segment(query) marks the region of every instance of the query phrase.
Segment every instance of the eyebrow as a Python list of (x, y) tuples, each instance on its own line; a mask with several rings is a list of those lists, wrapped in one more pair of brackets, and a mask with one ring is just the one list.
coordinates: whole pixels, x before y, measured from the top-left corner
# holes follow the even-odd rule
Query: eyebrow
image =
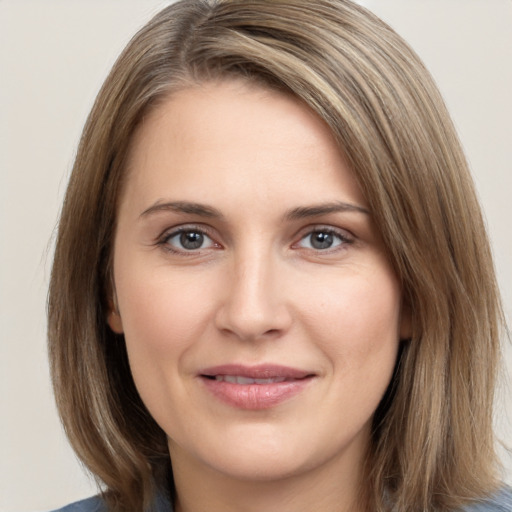
[(198, 203), (182, 201), (178, 201), (164, 202), (158, 201), (145, 210), (140, 215), (141, 218), (158, 212), (173, 211), (171, 212), (197, 215), (202, 217), (211, 218), (216, 218), (220, 219), (224, 217), (219, 210), (210, 206)]
[(329, 203), (300, 207), (298, 207), (291, 210), (284, 216), (288, 220), (297, 220), (325, 215), (333, 213), (346, 212), (355, 212), (370, 215), (370, 211), (361, 206), (355, 204), (343, 202), (331, 202)]
[[(297, 207), (286, 212), (283, 218), (288, 221), (299, 220), (306, 218), (316, 217), (329, 214), (343, 212), (355, 212), (370, 215), (370, 211), (356, 204), (341, 202), (330, 202), (314, 205)], [(179, 213), (196, 215), (202, 217), (209, 218), (224, 219), (223, 215), (218, 209), (204, 204), (184, 201), (175, 201), (163, 202), (159, 200), (140, 214), (141, 218), (160, 212), (164, 212), (169, 211)]]

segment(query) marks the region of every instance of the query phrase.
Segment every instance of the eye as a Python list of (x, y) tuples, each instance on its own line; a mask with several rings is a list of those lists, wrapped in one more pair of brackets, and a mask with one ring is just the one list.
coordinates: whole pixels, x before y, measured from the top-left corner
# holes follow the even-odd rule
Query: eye
[(170, 250), (178, 252), (195, 251), (215, 247), (218, 245), (203, 231), (196, 228), (182, 228), (164, 236), (160, 243)]
[(319, 228), (310, 232), (299, 241), (297, 245), (299, 247), (319, 251), (331, 249), (335, 248), (344, 244), (350, 243), (353, 241), (345, 235), (332, 229), (324, 228)]

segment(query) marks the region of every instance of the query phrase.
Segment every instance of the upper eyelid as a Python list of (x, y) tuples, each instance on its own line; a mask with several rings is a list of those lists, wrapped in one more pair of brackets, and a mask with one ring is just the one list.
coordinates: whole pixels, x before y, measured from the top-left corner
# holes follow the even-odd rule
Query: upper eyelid
[(211, 229), (201, 224), (192, 223), (190, 224), (184, 224), (164, 229), (156, 239), (169, 238), (183, 232), (190, 231), (196, 231), (213, 238), (213, 234)]
[(355, 236), (350, 230), (326, 224), (314, 224), (307, 226), (300, 229), (295, 237), (300, 237), (300, 239), (312, 233), (326, 231), (331, 233), (336, 234), (343, 238), (347, 238), (354, 239)]

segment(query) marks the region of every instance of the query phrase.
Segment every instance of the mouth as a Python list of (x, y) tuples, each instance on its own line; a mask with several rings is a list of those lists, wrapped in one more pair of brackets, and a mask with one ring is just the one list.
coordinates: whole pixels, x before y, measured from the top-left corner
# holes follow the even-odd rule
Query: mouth
[(285, 382), (287, 379), (283, 377), (267, 378), (264, 379), (260, 378), (251, 378), (242, 376), (230, 375), (215, 375), (214, 377), (206, 376), (205, 377), (210, 379), (214, 379), (217, 381), (229, 382), (229, 383), (242, 385), (259, 384), (268, 384)]
[(233, 365), (226, 365), (213, 367), (202, 370), (199, 376), (204, 385), (206, 390), (219, 400), (232, 407), (248, 410), (256, 410), (272, 408), (288, 400), (304, 391), (314, 379), (316, 375), (311, 372), (299, 369), (277, 365), (270, 365), (264, 364), (255, 366)]

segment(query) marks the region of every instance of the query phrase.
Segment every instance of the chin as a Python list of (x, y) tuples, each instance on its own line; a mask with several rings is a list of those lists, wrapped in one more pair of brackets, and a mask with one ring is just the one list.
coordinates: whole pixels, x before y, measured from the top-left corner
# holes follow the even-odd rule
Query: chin
[(367, 445), (369, 437), (369, 429), (365, 428), (344, 433), (340, 431), (333, 450), (333, 437), (331, 432), (317, 438), (316, 443), (314, 432), (295, 432), (291, 429), (275, 428), (275, 425), (246, 425), (223, 432), (227, 434), (215, 440), (203, 438), (202, 446), (187, 447), (182, 445), (179, 449), (171, 439), (169, 445), (172, 459), (173, 453), (184, 449), (192, 453), (196, 463), (228, 479), (257, 482), (276, 482), (312, 474), (330, 466), (336, 472), (343, 472), (348, 466), (352, 471), (361, 455), (361, 451)]

